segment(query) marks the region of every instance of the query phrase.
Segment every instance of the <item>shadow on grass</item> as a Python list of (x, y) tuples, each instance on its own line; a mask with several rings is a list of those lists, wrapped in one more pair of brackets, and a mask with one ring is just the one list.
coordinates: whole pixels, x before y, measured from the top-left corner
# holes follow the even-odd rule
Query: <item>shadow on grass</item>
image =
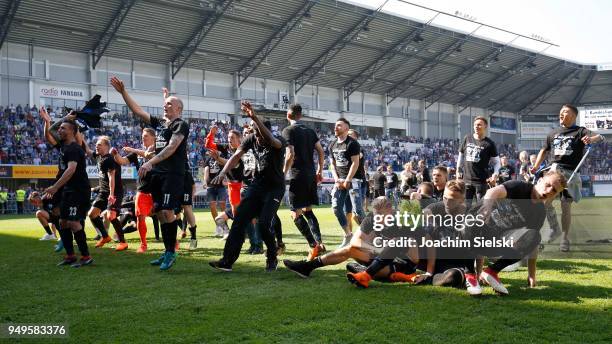
[[(184, 249), (179, 250), (177, 266), (169, 271), (170, 275), (191, 277), (207, 275), (209, 279), (220, 278), (223, 283), (234, 280), (241, 285), (245, 278), (266, 283), (273, 281), (280, 285), (289, 286), (298, 284), (323, 290), (342, 288), (347, 292), (361, 295), (378, 290), (395, 293), (395, 289), (415, 292), (437, 293), (441, 288), (428, 286), (416, 286), (403, 284), (372, 282), (372, 287), (368, 290), (358, 290), (347, 282), (346, 276), (345, 263), (316, 270), (312, 273), (311, 278), (303, 279), (286, 269), (282, 263), (283, 259), (299, 260), (307, 256), (307, 251), (301, 249), (291, 250), (292, 244), (288, 244), (287, 254), (279, 257), (279, 272), (264, 273), (265, 255), (250, 255), (243, 252), (249, 246), (246, 241), (238, 261), (233, 265), (234, 271), (230, 273), (218, 272), (207, 265), (208, 261), (219, 259), (223, 252), (222, 247), (200, 247), (192, 251)], [(509, 275), (501, 274), (502, 280), (508, 287), (511, 294), (509, 298), (516, 300), (529, 300), (533, 299), (554, 301), (577, 302), (585, 298), (607, 298), (612, 292), (612, 288), (600, 286), (588, 286), (576, 284), (569, 281), (577, 276), (599, 273), (607, 273), (612, 270), (611, 265), (597, 264), (581, 260), (540, 260), (538, 264), (538, 271), (557, 271), (568, 277), (568, 281), (539, 280), (539, 288), (531, 289), (526, 288), (526, 279), (511, 278), (517, 273)], [(92, 256), (96, 259), (96, 263), (90, 267), (97, 271), (107, 273), (127, 272), (131, 274), (140, 271), (144, 273), (151, 271), (148, 262), (163, 253), (163, 247), (160, 242), (153, 246), (144, 254), (137, 254), (134, 249), (139, 243), (138, 239), (130, 238), (128, 242), (131, 248), (127, 251), (119, 252), (114, 251), (115, 244), (111, 243), (102, 248), (93, 248), (93, 240), (88, 242)], [(46, 244), (34, 238), (18, 236), (0, 232), (0, 241), (8, 248), (14, 248), (26, 253), (30, 250), (37, 255), (30, 257), (34, 264), (49, 264), (49, 269), (54, 269), (51, 262), (44, 260), (47, 255), (40, 247)], [(48, 253), (59, 261), (61, 254), (52, 254), (51, 243), (47, 243), (49, 247)], [(467, 296), (464, 290), (443, 288), (447, 290), (455, 290)], [(498, 296), (490, 294), (479, 298), (484, 299)], [(181, 246), (188, 245), (188, 240), (182, 240)], [(226, 290), (231, 290), (236, 286), (226, 286)], [(302, 249), (305, 245), (294, 244)], [(300, 235), (291, 235), (298, 240)], [(11, 254), (5, 249), (3, 254)]]

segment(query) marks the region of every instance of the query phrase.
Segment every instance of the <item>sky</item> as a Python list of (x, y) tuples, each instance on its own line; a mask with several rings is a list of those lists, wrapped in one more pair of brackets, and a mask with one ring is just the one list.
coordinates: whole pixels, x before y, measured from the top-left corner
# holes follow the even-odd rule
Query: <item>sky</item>
[[(544, 51), (545, 54), (584, 64), (612, 64), (612, 26), (609, 22), (612, 18), (612, 1), (604, 0), (583, 0), (579, 1), (561, 0), (516, 0), (510, 1), (478, 0), (406, 0), (409, 2), (454, 15), (459, 10), (461, 16), (468, 16), (479, 22), (529, 37), (536, 35), (560, 47), (533, 41), (527, 38), (519, 38), (513, 41), (512, 45), (538, 52)], [(430, 10), (423, 9), (398, 0), (388, 0), (383, 8), (384, 12), (417, 19), (423, 22), (429, 21), (437, 13)], [(438, 15), (431, 24), (472, 33), (479, 25), (448, 16)], [(517, 36), (484, 27), (476, 30), (476, 35), (505, 43), (512, 41)], [(386, 0), (342, 0), (371, 8), (378, 8)]]

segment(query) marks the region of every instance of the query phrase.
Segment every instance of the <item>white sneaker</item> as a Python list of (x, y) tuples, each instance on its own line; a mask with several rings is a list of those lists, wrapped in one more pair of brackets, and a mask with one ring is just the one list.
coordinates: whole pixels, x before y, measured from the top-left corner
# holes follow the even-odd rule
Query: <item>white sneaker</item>
[(347, 246), (349, 245), (353, 235), (352, 236), (352, 232), (351, 234), (346, 234), (342, 242), (338, 247), (338, 248), (342, 248)]
[(218, 225), (216, 225), (215, 233), (215, 237), (223, 237), (223, 232), (222, 228)]
[(465, 275), (465, 283), (468, 294), (474, 296), (483, 294), (482, 293), (482, 289), (479, 284), (475, 274), (471, 274), (467, 273)]
[(486, 283), (490, 285), (494, 290), (496, 292), (503, 295), (508, 295), (509, 293), (507, 289), (499, 279), (496, 272), (489, 268), (485, 268), (481, 273), (480, 277), (484, 280), (486, 281)]
[(197, 239), (191, 239), (190, 242), (189, 246), (189, 250), (195, 250), (197, 247)]
[(227, 239), (229, 235), (229, 229), (225, 230), (225, 229), (221, 232), (223, 232), (222, 240), (227, 240)]
[(38, 240), (42, 241), (57, 240), (56, 236), (53, 234), (46, 234), (46, 233)]

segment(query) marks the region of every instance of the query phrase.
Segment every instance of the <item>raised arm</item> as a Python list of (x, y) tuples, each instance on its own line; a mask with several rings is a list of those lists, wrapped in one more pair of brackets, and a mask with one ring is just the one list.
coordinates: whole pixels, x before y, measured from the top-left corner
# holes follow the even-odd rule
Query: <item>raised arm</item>
[(278, 149), (282, 148), (282, 144), (281, 141), (275, 138), (270, 131), (263, 123), (259, 117), (257, 116), (252, 108), (251, 104), (247, 102), (242, 102), (241, 108), (256, 124), (255, 128), (261, 135), (268, 144), (270, 144), (273, 148)]
[(150, 123), (151, 116), (148, 112), (144, 111), (128, 93), (122, 80), (116, 77), (112, 77), (110, 81), (111, 84), (116, 91), (121, 94), (126, 104), (133, 113), (146, 123)]
[(57, 146), (57, 141), (53, 135), (52, 134), (50, 129), (51, 127), (51, 119), (46, 110), (44, 106), (41, 106), (39, 113), (44, 122), (43, 132), (46, 140), (47, 140), (47, 142), (53, 146)]

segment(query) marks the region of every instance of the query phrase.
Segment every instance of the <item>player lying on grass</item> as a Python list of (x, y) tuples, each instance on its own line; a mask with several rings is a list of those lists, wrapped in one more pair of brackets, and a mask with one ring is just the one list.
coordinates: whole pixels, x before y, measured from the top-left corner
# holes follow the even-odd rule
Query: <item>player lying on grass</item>
[[(309, 277), (313, 270), (326, 266), (339, 264), (351, 258), (362, 264), (368, 264), (381, 253), (381, 250), (374, 245), (374, 240), (377, 236), (377, 232), (374, 231), (374, 217), (377, 215), (389, 215), (394, 214), (393, 205), (385, 196), (381, 196), (372, 201), (372, 211), (363, 220), (360, 227), (354, 234), (348, 245), (337, 249), (322, 256), (313, 259), (309, 261), (300, 261), (284, 260), (283, 262), (287, 268), (304, 278)], [(404, 269), (407, 265), (400, 262), (396, 264), (390, 264), (382, 269), (372, 276), (382, 279), (388, 279), (392, 281), (400, 281), (395, 278), (394, 272), (398, 271), (409, 274), (414, 272), (414, 268)], [(416, 249), (410, 251), (408, 255), (412, 257), (418, 257), (418, 253)], [(358, 265), (350, 264), (349, 269)]]

